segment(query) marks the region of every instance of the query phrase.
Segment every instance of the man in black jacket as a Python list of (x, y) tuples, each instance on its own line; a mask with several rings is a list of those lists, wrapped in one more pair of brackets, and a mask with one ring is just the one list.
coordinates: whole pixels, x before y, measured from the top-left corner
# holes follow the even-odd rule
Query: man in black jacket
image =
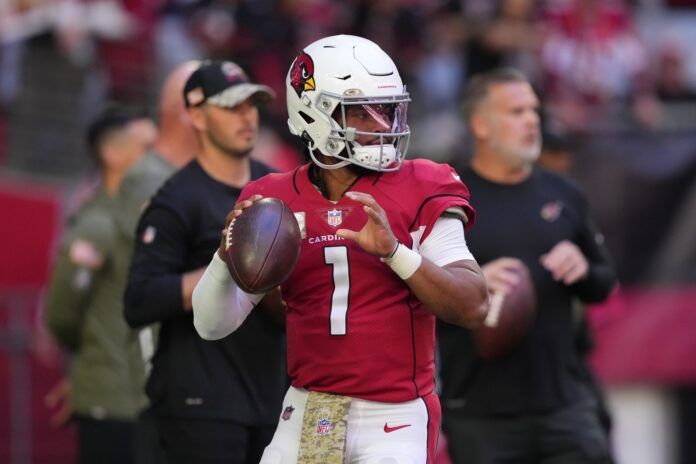
[(184, 98), (200, 147), (195, 159), (173, 175), (155, 195), (140, 220), (125, 302), (125, 317), (133, 328), (158, 322), (162, 324), (147, 389), (158, 423), (158, 430), (168, 463), (257, 463), (264, 448), (272, 437), (286, 387), (284, 340), (282, 328), (264, 311), (255, 312), (241, 330), (219, 341), (205, 341), (198, 336), (192, 323), (191, 292), (218, 246), (225, 217), (245, 184), (270, 172), (269, 167), (248, 158), (258, 136), (259, 117), (258, 106), (273, 97), (271, 89), (250, 82), (242, 70), (232, 62), (205, 62), (191, 75), (184, 88)]
[(610, 462), (608, 439), (600, 420), (599, 400), (587, 367), (577, 347), (577, 320), (574, 301), (599, 302), (607, 297), (614, 285), (615, 278), (602, 245), (602, 238), (590, 222), (585, 197), (568, 180), (533, 166), (541, 149), (539, 102), (528, 80), (516, 70), (500, 69), (473, 78), (468, 86), (465, 104), (476, 151), (470, 165), (458, 173), (470, 189), (477, 212), (477, 227), (467, 235), (468, 245), (481, 264), (490, 292), (508, 293), (518, 282), (517, 268), (524, 265), (529, 269), (537, 297), (536, 317), (522, 341), (509, 352), (497, 358), (485, 359), (477, 355), (472, 333), (444, 323), (439, 323), (438, 332), (441, 355), (443, 422), (453, 462), (470, 464), (515, 463), (573, 464)]

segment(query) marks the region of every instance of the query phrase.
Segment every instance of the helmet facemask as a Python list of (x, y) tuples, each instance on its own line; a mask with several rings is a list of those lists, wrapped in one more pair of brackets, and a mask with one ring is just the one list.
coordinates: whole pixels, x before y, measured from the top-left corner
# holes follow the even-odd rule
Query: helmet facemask
[(371, 170), (382, 171), (391, 171), (399, 169), (408, 146), (410, 133), (407, 123), (407, 105), (410, 100), (408, 94), (393, 96), (368, 97), (358, 96), (331, 96), (339, 100), (330, 116), (334, 126), (328, 138), (329, 144), (334, 143), (342, 145), (344, 149), (332, 156)]

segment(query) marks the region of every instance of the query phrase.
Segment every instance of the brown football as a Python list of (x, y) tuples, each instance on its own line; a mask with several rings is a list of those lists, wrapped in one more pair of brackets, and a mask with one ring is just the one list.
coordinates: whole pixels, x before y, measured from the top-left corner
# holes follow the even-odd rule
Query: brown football
[(226, 245), (226, 260), (229, 271), (237, 285), (243, 290), (250, 293), (264, 293), (280, 285), (292, 272), (297, 262), (301, 247), (301, 239), (299, 227), (294, 214), (283, 201), (273, 198), (263, 198), (244, 210), (242, 214), (230, 225)]
[(506, 296), (499, 293), (493, 293), (490, 298), (489, 312), (483, 326), (474, 332), (474, 339), (477, 352), (479, 356), (485, 359), (493, 359), (503, 356), (511, 351), (524, 337), (528, 331), (536, 313), (536, 295), (528, 268), (524, 265), (519, 272), (520, 278), (519, 282)]

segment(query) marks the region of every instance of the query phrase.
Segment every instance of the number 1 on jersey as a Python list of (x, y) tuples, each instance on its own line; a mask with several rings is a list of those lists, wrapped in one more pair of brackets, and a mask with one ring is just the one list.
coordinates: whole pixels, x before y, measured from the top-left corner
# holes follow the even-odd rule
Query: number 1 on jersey
[(350, 279), (348, 263), (348, 249), (344, 246), (328, 247), (324, 249), (325, 263), (332, 265), (333, 271), (333, 279), (334, 289), (332, 295), (330, 315), (330, 331), (331, 335), (345, 335), (347, 330), (347, 315), (350, 283)]

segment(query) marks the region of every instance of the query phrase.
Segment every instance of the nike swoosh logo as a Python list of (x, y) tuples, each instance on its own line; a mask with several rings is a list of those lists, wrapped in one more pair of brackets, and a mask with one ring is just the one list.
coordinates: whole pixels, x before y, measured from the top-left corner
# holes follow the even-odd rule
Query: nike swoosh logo
[(406, 424), (389, 427), (387, 423), (385, 423), (384, 428), (384, 432), (386, 433), (390, 433), (400, 429), (401, 429), (412, 426), (410, 425), (412, 424)]

